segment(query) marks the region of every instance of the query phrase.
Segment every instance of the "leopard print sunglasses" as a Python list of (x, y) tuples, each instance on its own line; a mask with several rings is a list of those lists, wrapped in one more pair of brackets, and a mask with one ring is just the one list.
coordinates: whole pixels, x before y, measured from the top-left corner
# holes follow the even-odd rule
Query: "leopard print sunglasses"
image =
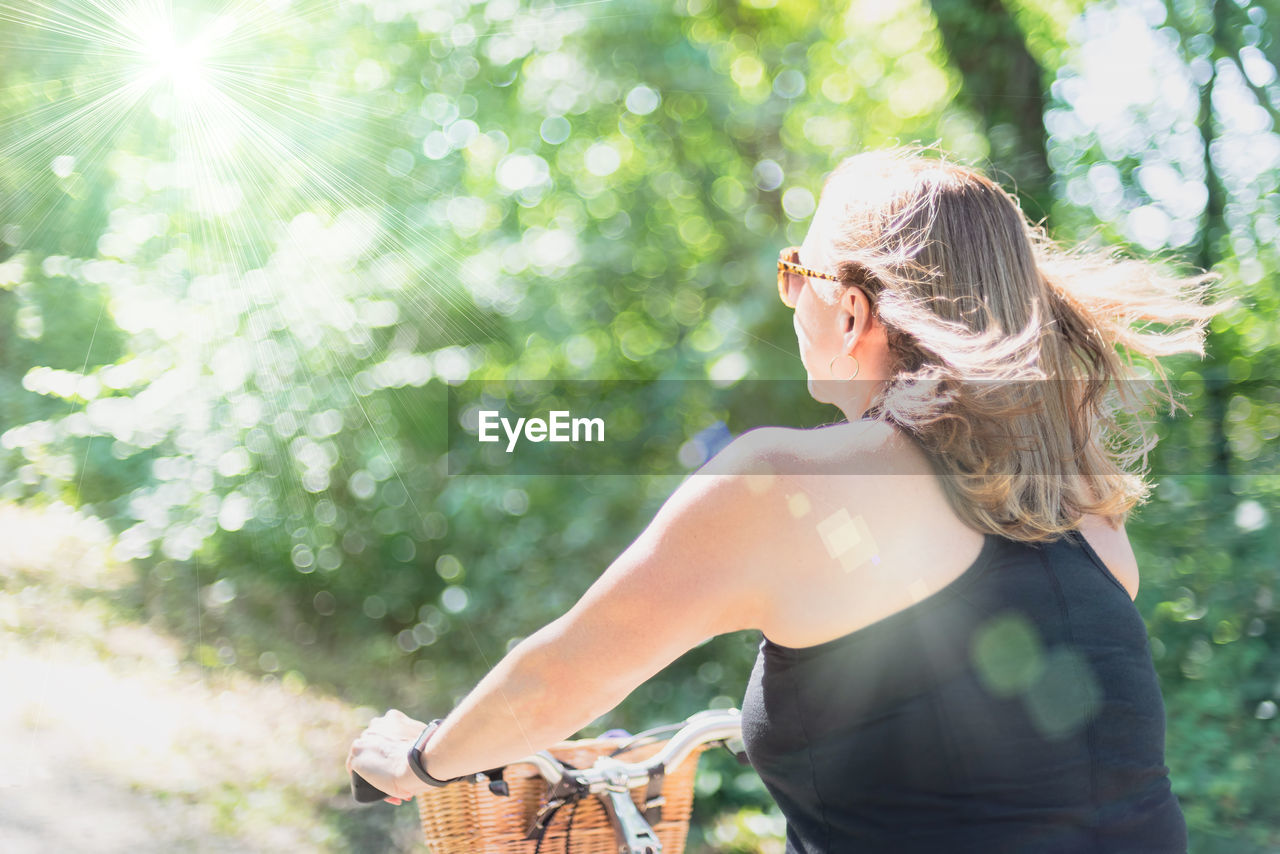
[(806, 277), (813, 277), (836, 281), (841, 281), (838, 276), (804, 267), (798, 263), (799, 247), (788, 247), (781, 250), (778, 263), (778, 290), (781, 301), (789, 308), (794, 309), (804, 286)]

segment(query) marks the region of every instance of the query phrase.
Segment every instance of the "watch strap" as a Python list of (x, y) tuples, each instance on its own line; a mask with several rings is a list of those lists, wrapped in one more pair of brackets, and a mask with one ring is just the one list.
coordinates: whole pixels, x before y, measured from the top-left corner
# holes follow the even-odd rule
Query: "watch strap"
[(435, 719), (427, 724), (409, 751), (408, 762), (410, 768), (418, 778), (429, 785), (436, 787), (442, 787), (462, 778), (454, 778), (447, 780), (442, 780), (432, 777), (425, 768), (422, 762), (421, 751), (430, 737), (443, 721), (443, 719)]

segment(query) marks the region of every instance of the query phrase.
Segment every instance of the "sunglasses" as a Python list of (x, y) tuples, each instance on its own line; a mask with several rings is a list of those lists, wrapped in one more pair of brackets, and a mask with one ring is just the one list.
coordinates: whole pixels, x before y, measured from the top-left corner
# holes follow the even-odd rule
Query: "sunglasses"
[(795, 309), (807, 277), (821, 278), (833, 281), (840, 281), (838, 276), (804, 267), (798, 263), (799, 247), (788, 247), (781, 250), (778, 263), (778, 288), (780, 299), (788, 308)]

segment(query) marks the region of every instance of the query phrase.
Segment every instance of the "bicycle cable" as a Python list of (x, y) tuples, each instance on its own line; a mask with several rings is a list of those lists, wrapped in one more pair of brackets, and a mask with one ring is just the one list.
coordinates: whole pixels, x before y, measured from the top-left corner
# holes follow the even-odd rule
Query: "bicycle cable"
[[(581, 799), (574, 799), (570, 805), (569, 816), (566, 826), (565, 845), (564, 854), (570, 854), (570, 842), (573, 823)], [(540, 854), (541, 849), (544, 841), (547, 837), (547, 833), (550, 829), (551, 822), (554, 817), (554, 813), (548, 819), (546, 825), (542, 834), (538, 836), (533, 854)]]
[(573, 802), (569, 815), (566, 827), (565, 845), (564, 854), (570, 854), (570, 840), (573, 823), (577, 809), (582, 801), (578, 800)]
[[(620, 754), (653, 742), (656, 736), (664, 733), (677, 731), (684, 726), (685, 722), (659, 726), (634, 735), (626, 742), (607, 755), (613, 757)], [(646, 740), (643, 744), (639, 744), (642, 740)]]

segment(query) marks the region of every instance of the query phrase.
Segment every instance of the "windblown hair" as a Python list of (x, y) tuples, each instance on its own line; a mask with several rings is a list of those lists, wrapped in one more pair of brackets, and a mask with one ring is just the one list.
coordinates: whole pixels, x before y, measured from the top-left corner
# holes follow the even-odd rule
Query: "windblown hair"
[[(823, 199), (837, 215), (831, 252), (840, 288), (857, 285), (868, 294), (875, 314), (886, 329), (892, 366), (889, 380), (872, 401), (866, 417), (895, 423), (925, 450), (957, 514), (974, 528), (1025, 541), (1055, 541), (1089, 514), (1104, 516), (1114, 528), (1124, 523), (1131, 509), (1147, 500), (1146, 455), (1156, 442), (1139, 416), (1162, 399), (1181, 409), (1158, 359), (1149, 358), (1165, 389), (1152, 394), (1152, 376), (1134, 366), (1132, 354), (1156, 357), (1191, 351), (1204, 357), (1205, 328), (1212, 317), (1239, 304), (1233, 299), (1207, 306), (1203, 300), (1218, 274), (1172, 275), (1155, 262), (1121, 257), (1115, 249), (1063, 248), (1029, 220), (1014, 197), (974, 169), (911, 146), (856, 155), (843, 160), (824, 182)], [(1121, 412), (1134, 416), (1137, 436), (1124, 429)], [(1162, 332), (1145, 329), (1150, 322), (1167, 326)]]

